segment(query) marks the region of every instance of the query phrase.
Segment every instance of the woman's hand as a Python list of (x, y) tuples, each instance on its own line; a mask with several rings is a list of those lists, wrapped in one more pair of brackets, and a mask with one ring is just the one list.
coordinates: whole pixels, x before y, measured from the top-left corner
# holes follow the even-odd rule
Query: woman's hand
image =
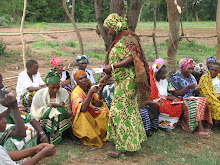
[(165, 104), (164, 103), (161, 99), (157, 102), (156, 101), (156, 106), (157, 104), (160, 108), (161, 107)]
[(107, 74), (110, 74), (112, 70), (111, 65), (106, 65), (103, 71)]
[(97, 93), (99, 88), (98, 86), (92, 86), (90, 90), (88, 91), (91, 92), (93, 95), (93, 93)]
[(171, 100), (172, 101), (177, 100), (177, 101), (174, 102), (178, 102), (178, 99), (176, 99), (178, 98), (172, 95), (168, 95), (170, 96), (167, 96), (167, 100)]
[(196, 93), (197, 92), (201, 91), (201, 86), (200, 88), (199, 86), (195, 88)]
[(190, 84), (186, 87), (189, 89), (195, 89), (196, 88), (196, 84)]

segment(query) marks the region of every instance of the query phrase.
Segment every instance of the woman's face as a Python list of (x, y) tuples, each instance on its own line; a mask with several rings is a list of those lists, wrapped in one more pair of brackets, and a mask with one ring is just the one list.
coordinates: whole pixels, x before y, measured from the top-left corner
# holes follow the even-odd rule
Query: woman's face
[(220, 67), (217, 65), (210, 65), (210, 66), (209, 70), (212, 78), (215, 78), (219, 72), (220, 71)]
[(115, 33), (114, 29), (112, 28), (104, 27), (104, 28), (107, 32), (108, 35), (114, 35)]
[(49, 91), (50, 95), (55, 96), (57, 95), (55, 94), (59, 91), (60, 87), (60, 84), (58, 83), (54, 84), (48, 84), (50, 85), (47, 84), (48, 89), (49, 87)]
[(56, 69), (61, 72), (63, 71), (63, 62), (61, 62), (57, 63), (57, 65), (55, 66), (55, 70)]
[(36, 75), (38, 71), (39, 65), (35, 63), (34, 65), (28, 68), (27, 67), (27, 72), (32, 75)]
[(6, 112), (4, 112), (0, 114), (0, 132), (4, 132), (6, 128), (7, 123), (6, 120), (5, 115), (6, 117)]
[(190, 66), (182, 69), (182, 73), (187, 77), (194, 72), (194, 67)]
[(79, 87), (84, 87), (88, 86), (88, 79), (86, 74), (81, 74), (83, 75), (80, 75), (77, 81), (77, 85), (81, 86)]
[(84, 72), (87, 66), (87, 63), (85, 62), (80, 63), (78, 64), (79, 70), (84, 70)]
[(166, 79), (167, 67), (166, 69), (165, 67), (161, 69), (156, 75), (156, 79), (158, 80), (162, 80)]

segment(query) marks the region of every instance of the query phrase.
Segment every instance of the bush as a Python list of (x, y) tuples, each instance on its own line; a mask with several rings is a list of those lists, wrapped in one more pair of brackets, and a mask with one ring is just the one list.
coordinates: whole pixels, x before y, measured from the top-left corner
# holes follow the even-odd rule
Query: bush
[(0, 40), (0, 57), (6, 57), (8, 55), (6, 51), (7, 43), (4, 42), (2, 38)]

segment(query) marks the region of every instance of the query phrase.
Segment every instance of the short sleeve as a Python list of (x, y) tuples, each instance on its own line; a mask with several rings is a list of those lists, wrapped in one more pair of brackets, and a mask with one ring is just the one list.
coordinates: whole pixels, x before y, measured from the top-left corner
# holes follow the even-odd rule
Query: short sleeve
[(15, 163), (10, 157), (7, 151), (1, 146), (0, 147), (0, 164), (3, 165), (16, 165), (16, 161)]

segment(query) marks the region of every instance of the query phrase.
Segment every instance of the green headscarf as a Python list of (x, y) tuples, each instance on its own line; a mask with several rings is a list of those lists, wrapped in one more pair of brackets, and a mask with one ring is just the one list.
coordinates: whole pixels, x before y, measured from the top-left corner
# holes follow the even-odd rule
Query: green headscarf
[(127, 18), (122, 17), (117, 14), (118, 13), (112, 13), (114, 14), (110, 14), (105, 20), (103, 25), (104, 27), (113, 28), (116, 32), (118, 35), (121, 31), (125, 30), (128, 30)]
[(51, 69), (47, 74), (45, 79), (46, 83), (46, 84), (50, 85), (48, 84), (55, 84), (60, 83), (60, 72), (56, 69)]

